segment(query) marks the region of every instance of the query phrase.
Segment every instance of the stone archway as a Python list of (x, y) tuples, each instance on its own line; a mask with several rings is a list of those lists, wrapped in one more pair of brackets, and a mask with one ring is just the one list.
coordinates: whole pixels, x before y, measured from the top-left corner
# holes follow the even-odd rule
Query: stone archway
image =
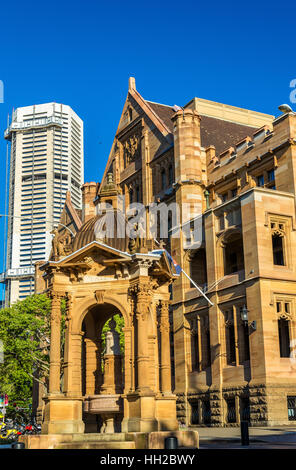
[[(100, 395), (100, 390), (96, 386), (94, 371), (97, 351), (95, 332), (115, 311), (120, 312), (124, 319), (125, 352), (124, 359), (124, 390), (119, 394), (123, 404), (122, 432), (145, 432), (177, 429), (176, 408), (176, 397), (172, 394), (171, 378), (169, 316), (169, 285), (173, 276), (169, 263), (165, 255), (145, 253), (132, 255), (114, 250), (96, 241), (59, 262), (54, 262), (47, 269), (51, 295), (53, 299), (51, 321), (50, 384), (49, 394), (45, 398), (45, 411), (42, 432), (48, 434), (90, 432), (83, 415), (84, 403), (90, 395)], [(67, 316), (66, 321), (63, 389), (60, 388), (60, 321), (59, 302), (62, 295), (67, 296)], [(86, 359), (89, 367), (87, 384), (83, 390), (83, 372), (82, 368), (83, 346), (88, 352)]]
[[(123, 415), (123, 409), (122, 394), (124, 390), (125, 377), (124, 356), (124, 352), (120, 350), (119, 338), (119, 334), (115, 329), (114, 318), (118, 319), (122, 318), (121, 312), (112, 304), (106, 303), (102, 303), (91, 307), (83, 318), (81, 331), (83, 332), (82, 343), (82, 370), (81, 379), (82, 396), (84, 397), (83, 408), (83, 420), (85, 424), (85, 432), (120, 432)], [(111, 321), (111, 326), (106, 334), (103, 336), (103, 327)]]

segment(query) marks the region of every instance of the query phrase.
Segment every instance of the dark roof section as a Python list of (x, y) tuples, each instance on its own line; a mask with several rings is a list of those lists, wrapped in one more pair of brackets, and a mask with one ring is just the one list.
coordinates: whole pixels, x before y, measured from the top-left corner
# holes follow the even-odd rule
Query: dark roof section
[[(221, 153), (231, 146), (233, 146), (248, 135), (252, 136), (257, 128), (258, 127), (252, 127), (212, 117), (201, 115), (201, 143), (204, 148), (206, 148), (211, 145), (215, 146), (217, 155)], [(175, 112), (172, 107), (147, 101), (149, 105), (165, 124), (172, 133), (173, 131), (173, 125), (171, 118)]]
[(173, 123), (171, 119), (171, 118), (175, 112), (173, 108), (169, 106), (157, 103), (154, 103), (146, 100), (146, 101), (152, 109), (159, 117), (161, 119), (171, 132), (173, 132)]
[(218, 155), (231, 146), (233, 146), (241, 140), (247, 136), (252, 136), (257, 128), (235, 123), (212, 117), (205, 116), (201, 115), (201, 142), (203, 147), (206, 148), (211, 145), (214, 145), (216, 149), (216, 154)]

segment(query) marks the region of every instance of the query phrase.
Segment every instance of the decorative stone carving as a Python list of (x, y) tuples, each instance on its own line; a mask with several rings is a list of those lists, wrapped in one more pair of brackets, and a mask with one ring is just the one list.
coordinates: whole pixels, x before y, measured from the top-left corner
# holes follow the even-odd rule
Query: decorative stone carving
[(104, 302), (104, 300), (105, 290), (96, 290), (95, 293), (95, 297), (98, 304), (103, 304)]
[(65, 256), (66, 256), (72, 252), (72, 238), (70, 234), (68, 233), (69, 232), (60, 234), (57, 228), (56, 228), (50, 233), (54, 235), (54, 236), (52, 240), (52, 254), (55, 261), (56, 261)]
[(124, 142), (123, 146), (124, 148), (124, 156), (126, 164), (126, 165), (132, 162), (139, 156), (140, 144), (140, 136), (135, 134), (131, 136)]

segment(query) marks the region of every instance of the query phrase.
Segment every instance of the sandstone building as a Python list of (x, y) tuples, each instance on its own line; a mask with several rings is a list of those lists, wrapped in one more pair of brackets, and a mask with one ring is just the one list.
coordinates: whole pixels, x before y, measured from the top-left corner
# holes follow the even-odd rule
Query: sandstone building
[[(87, 306), (82, 296), (92, 288), (83, 284), (84, 269), (92, 269), (89, 251), (95, 248), (106, 250), (104, 255), (121, 291), (117, 296), (117, 308), (129, 309), (126, 279), (150, 283), (162, 278), (149, 301), (155, 307), (160, 304), (166, 309), (168, 298), (168, 285), (172, 283), (170, 315), (171, 326), (170, 341), (172, 365), (171, 379), (167, 377), (169, 337), (160, 333), (167, 324), (167, 316), (158, 322), (156, 313), (146, 333), (140, 330), (148, 342), (137, 361), (146, 377), (140, 388), (148, 385), (161, 400), (167, 395), (168, 406), (147, 419), (158, 420), (174, 407), (170, 381), (176, 398), (177, 420), (185, 425), (238, 425), (241, 419), (249, 420), (252, 425), (290, 424), (296, 417), (296, 363), (294, 357), (296, 334), (295, 290), (296, 272), (295, 251), (296, 115), (290, 112), (277, 117), (196, 98), (182, 108), (168, 106), (145, 100), (136, 89), (135, 80), (130, 78), (128, 93), (101, 184), (87, 183), (82, 186), (83, 208), (81, 218), (67, 198), (61, 223), (71, 226), (76, 235), (71, 242), (64, 243), (65, 229), (61, 227), (55, 241), (61, 248), (46, 266), (41, 266), (37, 276), (38, 290), (51, 289), (54, 277), (58, 291), (66, 290), (77, 296), (74, 304), (77, 311)], [(176, 228), (168, 210), (169, 235), (163, 241), (173, 258), (207, 294), (210, 304), (184, 275), (177, 277), (163, 259), (158, 265), (151, 261), (158, 242), (147, 233), (144, 241), (137, 239), (134, 243), (120, 238), (96, 240), (94, 226), (100, 219), (97, 210), (106, 202), (118, 210), (118, 195), (127, 203), (140, 202), (147, 208), (152, 203), (178, 203), (183, 229), (178, 237), (172, 235)], [(76, 337), (70, 357), (65, 358), (65, 393), (71, 386), (80, 400), (98, 393), (103, 379), (94, 384), (97, 345), (87, 333), (86, 327), (84, 338)], [(124, 358), (126, 377), (124, 399), (132, 414), (124, 418), (126, 424), (134, 412), (127, 388), (135, 392), (136, 370), (133, 357)], [(85, 375), (85, 384), (81, 386), (80, 356), (78, 345), (82, 341), (89, 352)], [(200, 220), (202, 237), (196, 245), (191, 239), (195, 219)], [(103, 303), (102, 296), (112, 301), (112, 291), (103, 294), (98, 288), (92, 294), (99, 305)], [(89, 428), (97, 425), (88, 414), (88, 404), (85, 408), (84, 422)], [(45, 425), (50, 429), (50, 405), (46, 404)], [(130, 262), (130, 255), (137, 257), (138, 275)], [(56, 350), (52, 363), (58, 368), (59, 357)], [(129, 324), (125, 332), (128, 345), (131, 340)], [(126, 429), (143, 429), (144, 417), (140, 425)], [(77, 375), (70, 377), (71, 368), (76, 367)], [(160, 218), (159, 229), (164, 221)], [(87, 321), (94, 322), (94, 316)]]

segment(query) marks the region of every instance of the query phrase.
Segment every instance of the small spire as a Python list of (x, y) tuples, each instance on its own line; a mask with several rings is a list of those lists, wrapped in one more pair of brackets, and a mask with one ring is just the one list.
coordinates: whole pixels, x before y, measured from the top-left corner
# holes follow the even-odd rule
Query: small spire
[(135, 78), (133, 77), (129, 77), (129, 90), (136, 90), (136, 85)]

